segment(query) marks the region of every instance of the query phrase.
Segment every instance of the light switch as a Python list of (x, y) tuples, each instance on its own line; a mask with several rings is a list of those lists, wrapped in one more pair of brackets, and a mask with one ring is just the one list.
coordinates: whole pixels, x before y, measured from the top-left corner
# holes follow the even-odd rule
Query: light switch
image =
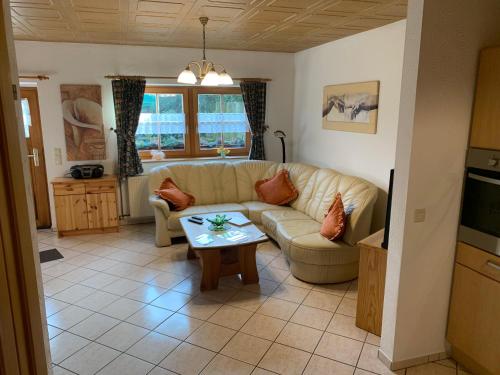
[(420, 208), (422, 209), (415, 209), (414, 214), (414, 221), (415, 223), (424, 222), (426, 217), (426, 209), (424, 208)]
[(54, 161), (55, 165), (62, 165), (62, 152), (61, 148), (54, 148)]

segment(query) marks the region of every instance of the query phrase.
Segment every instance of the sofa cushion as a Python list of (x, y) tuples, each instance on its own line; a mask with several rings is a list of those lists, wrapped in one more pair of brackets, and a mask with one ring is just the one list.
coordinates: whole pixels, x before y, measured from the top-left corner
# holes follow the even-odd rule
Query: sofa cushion
[(301, 236), (308, 234), (314, 233), (319, 231), (321, 224), (311, 219), (305, 220), (300, 219), (296, 220), (285, 221), (278, 223), (276, 227), (276, 240), (280, 246), (285, 255), (290, 256), (289, 252), (290, 250), (290, 245), (292, 242), (294, 237)]
[(269, 178), (275, 175), (277, 170), (278, 164), (270, 161), (240, 161), (233, 163), (235, 170), (236, 180), (239, 202), (253, 201), (257, 201), (258, 197), (254, 187), (256, 182), (262, 179)]
[(173, 211), (181, 211), (194, 204), (195, 200), (193, 196), (189, 194), (183, 192), (177, 188), (171, 188), (167, 189), (161, 189), (156, 191), (159, 197), (160, 197), (168, 202)]
[(314, 233), (318, 233), (320, 229), (321, 224), (316, 221), (312, 219), (300, 219), (296, 220), (292, 220), (279, 222), (277, 225), (278, 241), (279, 243), (282, 240), (288, 241), (292, 241), (295, 237), (299, 237), (308, 234)]
[[(308, 182), (310, 178), (313, 174), (318, 168), (310, 165), (299, 163), (285, 163), (280, 165), (279, 163), (278, 170), (286, 169), (289, 173), (289, 177), (291, 181), (299, 193), (299, 198), (301, 193), (304, 189)], [(290, 205), (297, 210), (296, 202), (299, 200), (297, 199), (292, 201)]]
[[(277, 239), (277, 225), (282, 222), (296, 220), (307, 221), (312, 220), (309, 216), (303, 213), (292, 208), (288, 210), (282, 210), (264, 211), (261, 216), (262, 223), (265, 230), (272, 238)], [(320, 224), (316, 222), (318, 225), (318, 233), (319, 231)]]
[(318, 222), (322, 222), (335, 197), (336, 193), (341, 192), (343, 203), (346, 209), (353, 209), (348, 218), (345, 233), (343, 237), (343, 241), (353, 246), (360, 240), (369, 234), (373, 207), (377, 196), (377, 187), (360, 178), (343, 175), (331, 169), (319, 169), (313, 173), (297, 200), (293, 202), (293, 207), (307, 214)]
[(247, 202), (242, 202), (241, 205), (245, 206), (248, 210), (248, 218), (255, 224), (262, 224), (261, 214), (265, 211), (288, 210), (294, 210), (288, 206), (282, 206), (272, 205), (264, 202), (258, 201), (249, 201)]
[(175, 211), (180, 211), (185, 209), (195, 203), (195, 198), (191, 195), (186, 193), (179, 189), (173, 180), (169, 177), (167, 177), (160, 186), (158, 190), (155, 190), (155, 193), (170, 204), (173, 205)]
[(320, 265), (334, 265), (356, 263), (359, 261), (359, 249), (349, 245), (342, 241), (330, 241), (322, 236), (318, 232), (295, 237), (286, 245), (288, 256), (294, 261), (311, 264)]
[(266, 203), (277, 205), (285, 205), (297, 198), (298, 194), (297, 190), (289, 178), (287, 170), (282, 170), (271, 178), (260, 180), (256, 182), (255, 189), (260, 200)]
[(202, 163), (174, 163), (165, 167), (158, 167), (153, 169), (150, 174), (149, 182), (149, 186), (151, 193), (158, 189), (160, 185), (165, 178), (170, 177), (182, 191), (194, 196), (197, 205), (201, 205), (238, 202), (238, 197), (235, 171), (232, 163), (216, 162)]
[(285, 221), (302, 219), (305, 220), (309, 220), (312, 218), (307, 215), (301, 212), (290, 207), (287, 207), (290, 209), (284, 210), (276, 210), (266, 211), (262, 213), (262, 221), (264, 224), (271, 221), (276, 223)]
[(334, 201), (322, 223), (320, 233), (321, 235), (331, 241), (341, 239), (345, 231), (346, 225), (346, 215), (340, 193), (337, 193)]
[(197, 206), (193, 206), (186, 209), (182, 211), (171, 212), (168, 218), (168, 229), (172, 231), (182, 231), (182, 227), (179, 221), (180, 217), (190, 216), (200, 214), (214, 213), (235, 212), (240, 212), (248, 216), (248, 209), (244, 206), (240, 204), (234, 203), (225, 203), (221, 204), (203, 205)]

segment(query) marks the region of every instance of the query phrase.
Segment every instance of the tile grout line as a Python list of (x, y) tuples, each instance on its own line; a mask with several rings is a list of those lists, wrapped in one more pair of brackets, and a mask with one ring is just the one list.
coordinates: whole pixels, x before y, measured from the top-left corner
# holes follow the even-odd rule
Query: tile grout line
[(339, 306), (343, 298), (342, 296), (341, 300), (337, 306), (331, 317), (325, 327), (325, 330), (323, 330), (320, 338), (316, 344), (311, 356), (308, 361), (302, 372), (302, 374), (304, 373), (308, 366), (319, 345), (332, 321)]
[[(98, 338), (102, 336), (107, 332), (121, 323), (126, 323), (131, 324), (140, 328), (146, 328), (141, 326), (133, 324), (125, 320), (126, 319), (131, 318), (129, 317), (133, 315), (136, 313), (132, 313), (132, 314), (124, 319), (119, 319), (120, 323), (112, 327), (107, 331), (100, 335)], [(183, 342), (200, 347), (201, 348), (207, 350), (207, 348), (202, 347), (198, 345), (185, 341), (188, 337), (195, 333), (197, 330), (201, 328), (201, 326), (200, 326), (187, 337), (183, 340), (180, 340)], [(180, 309), (188, 304), (191, 300), (189, 300), (189, 301), (177, 310), (175, 311), (169, 310), (167, 311), (173, 312), (174, 315), (176, 313), (187, 316), (190, 316), (179, 312)], [(194, 318), (197, 319), (201, 320), (205, 323), (201, 325), (203, 325), (207, 322), (216, 325), (226, 328), (229, 328), (215, 323), (210, 322), (207, 320), (200, 319), (198, 318)], [(69, 331), (69, 329), (77, 325), (81, 322), (89, 318), (90, 316), (68, 328), (67, 332), (73, 334), (75, 333)], [(241, 332), (250, 336), (254, 337), (261, 338), (261, 337), (246, 333), (247, 332), (242, 332), (241, 329), (235, 332)], [(163, 322), (159, 324), (155, 327), (155, 328), (151, 330), (147, 328), (150, 332), (148, 334), (152, 332), (154, 332), (158, 333), (160, 332), (155, 331), (156, 328), (163, 323)], [(258, 308), (256, 311), (254, 311), (247, 321), (251, 319), (255, 314), (260, 314), (258, 313), (257, 312)], [(282, 345), (295, 349), (302, 350), (286, 344), (284, 344), (278, 343)], [(272, 343), (277, 343), (276, 340), (279, 336), (282, 330), (285, 328), (286, 324), (285, 325), (280, 332), (276, 338)], [(146, 335), (142, 337), (138, 340), (138, 341), (131, 345), (127, 350), (129, 349), (144, 337), (146, 336)], [(217, 311), (210, 315), (208, 319), (216, 313), (216, 312), (225, 305), (220, 306)], [(312, 328), (298, 323), (294, 323), (308, 328)], [(99, 343), (94, 340), (92, 340), (92, 341), (102, 345), (107, 346), (107, 345)], [(290, 319), (286, 320), (282, 320), (288, 323), (290, 322)], [(88, 340), (88, 338), (86, 338), (77, 334), (74, 335), (76, 335), (84, 338)], [(323, 336), (326, 331), (323, 331), (322, 336)], [(111, 347), (109, 348), (116, 350), (115, 348)], [(322, 356), (323, 357), (329, 359), (331, 359), (330, 358)], [(109, 316), (104, 314), (100, 313), (102, 315)], [(305, 298), (304, 296), (304, 301), (306, 297), (307, 299), (307, 294)], [(279, 318), (272, 317), (272, 318), (277, 319)], [(331, 319), (329, 320), (333, 319), (333, 314)], [(309, 353), (312, 355), (315, 353)], [(129, 354), (125, 352), (124, 352), (122, 353)], [(143, 360), (143, 359), (136, 357), (137, 358)], [(111, 317), (115, 319), (117, 318), (113, 317)], [(348, 338), (350, 337), (342, 336)], [(266, 355), (264, 354), (262, 358)], [(342, 363), (343, 362), (337, 361), (338, 362)], [(162, 333), (161, 332), (160, 334), (164, 335)], [(259, 315), (263, 315), (265, 314), (261, 314)], [(236, 335), (236, 333), (232, 336)], [(141, 309), (137, 310), (140, 311)], [(164, 320), (168, 320), (168, 317), (167, 319)], [(259, 305), (262, 306), (262, 305), (263, 304)], [(169, 353), (168, 352), (167, 357)], [(247, 311), (249, 310), (244, 310)], [(92, 314), (93, 315), (96, 313)], [(168, 336), (171, 337), (173, 336)], [(269, 341), (271, 340), (266, 340)]]
[[(257, 365), (257, 366), (261, 364), (262, 360), (263, 360), (269, 351), (275, 343), (277, 344), (284, 345), (276, 342), (276, 341), (278, 337), (279, 337), (281, 333), (290, 321), (290, 318), (293, 317), (293, 313), (288, 320), (285, 322), (287, 322), (282, 328), (271, 344), (266, 351), (259, 361)], [(299, 308), (302, 303), (307, 297), (310, 293), (311, 291), (309, 290), (308, 292), (302, 300), (301, 302), (297, 308), (294, 313), (295, 315), (296, 310)], [(281, 285), (280, 283), (280, 286), (285, 282), (283, 281)], [(266, 369), (263, 367), (262, 367), (262, 368)], [(291, 346), (286, 346), (289, 347)], [(292, 348), (295, 349), (297, 348)]]
[[(281, 334), (285, 327), (291, 322), (290, 320), (294, 315), (300, 306), (308, 306), (303, 304), (304, 300), (310, 295), (313, 290), (327, 295), (338, 295), (324, 290), (312, 288), (304, 288), (287, 282), (287, 279), (290, 278), (290, 273), (286, 278), (279, 281), (273, 291), (268, 293), (256, 293), (250, 290), (247, 290), (243, 288), (233, 288), (235, 292), (235, 295), (242, 291), (265, 297), (264, 301), (260, 303), (256, 310), (250, 311), (240, 306), (231, 305), (230, 302), (231, 298), (222, 300), (212, 299), (207, 299), (222, 305), (214, 312), (205, 319), (201, 319), (204, 323), (194, 331), (184, 340), (181, 342), (187, 342), (186, 339), (207, 323), (215, 324), (216, 325), (227, 328), (229, 328), (209, 321), (211, 317), (217, 313), (223, 306), (231, 306), (231, 307), (251, 312), (250, 317), (244, 322), (242, 327), (254, 316), (258, 314), (276, 319), (276, 317), (257, 312), (262, 308), (263, 304), (271, 298), (275, 298), (283, 301), (290, 302), (298, 304), (288, 319), (283, 321), (286, 322), (278, 334), (272, 342), (271, 346), (278, 341), (276, 341)], [(71, 272), (75, 271), (78, 269), (87, 269), (91, 270), (95, 272), (106, 274), (124, 279), (131, 280), (143, 284), (132, 290), (123, 295), (119, 295), (111, 293), (119, 298), (123, 298), (138, 302), (145, 303), (145, 306), (133, 313), (129, 316), (123, 319), (120, 319), (120, 323), (123, 322), (135, 325), (134, 323), (127, 322), (125, 319), (131, 318), (130, 317), (143, 309), (148, 306), (156, 306), (151, 303), (155, 301), (154, 300), (146, 302), (128, 297), (128, 294), (130, 294), (134, 291), (144, 286), (151, 286), (153, 285), (149, 282), (157, 276), (153, 277), (147, 281), (140, 281), (132, 279), (122, 276), (105, 272), (115, 266), (112, 266), (102, 270), (97, 270), (90, 268), (86, 267), (86, 265), (74, 265), (78, 268), (67, 273)], [(299, 288), (307, 290), (307, 294), (302, 298), (300, 304), (295, 301), (291, 301), (278, 296), (273, 295), (279, 287), (283, 286), (290, 286), (295, 288)], [(337, 306), (336, 310), (333, 314), (330, 310), (324, 310), (324, 309), (311, 306), (310, 307), (324, 311), (329, 311), (333, 315), (329, 320), (329, 322), (324, 330), (321, 330), (322, 334), (316, 345), (315, 350), (319, 344), (325, 333), (333, 318), (337, 313), (338, 308), (340, 304), (340, 302)], [(188, 279), (192, 278), (196, 272), (187, 275), (180, 275), (185, 278), (176, 284), (169, 286), (162, 295), (169, 291), (174, 291), (179, 292), (175, 290), (176, 287)], [(96, 274), (87, 278), (80, 280), (76, 283), (71, 283), (74, 285), (79, 285), (93, 289), (96, 291), (101, 291), (106, 292), (101, 290), (106, 286), (118, 281), (119, 280), (112, 281), (112, 282), (101, 287), (101, 289), (97, 289), (81, 283), (87, 280), (92, 277), (98, 275)], [(136, 265), (135, 266), (143, 268), (154, 271), (165, 272), (169, 274), (175, 274), (170, 272), (146, 267), (150, 264), (157, 261), (162, 258), (167, 258), (167, 256), (159, 256), (150, 262), (142, 266)], [(270, 267), (286, 272), (287, 270), (277, 267), (270, 266), (271, 263), (278, 258), (282, 257), (279, 255), (273, 256), (271, 260), (265, 264), (262, 264), (263, 267), (259, 269), (264, 269)], [(199, 294), (197, 295), (190, 294), (183, 291), (179, 293), (183, 293), (189, 295), (190, 298), (184, 306), (190, 303), (193, 299), (198, 297), (205, 298), (207, 297)], [(115, 261), (122, 264), (130, 265), (134, 266), (134, 264), (129, 263), (126, 261), (115, 259), (110, 259), (106, 257), (99, 257), (102, 259), (107, 259)], [(231, 340), (238, 332), (241, 332), (241, 326), (239, 330), (235, 330), (235, 332), (224, 346), (216, 354), (224, 355), (220, 353), (223, 349)], [(73, 303), (62, 301), (62, 302), (70, 304), (64, 308), (66, 308), (73, 305), (79, 307), (81, 307), (75, 304), (89, 296), (85, 296), (78, 300)], [(75, 324), (76, 325), (94, 315), (98, 313), (105, 315), (97, 311), (91, 310), (87, 308), (83, 308), (93, 313), (90, 316)], [(158, 324), (155, 328), (151, 329), (148, 328), (148, 334), (154, 332), (159, 333), (155, 329), (169, 318)], [(188, 313), (183, 313), (178, 311), (183, 308), (181, 307), (174, 312), (172, 312), (192, 317)], [(57, 301), (61, 301), (56, 298), (53, 298), (54, 295), (59, 293), (67, 289), (66, 288), (51, 296), (46, 297), (51, 298)], [(307, 365), (314, 354), (314, 350), (312, 353), (305, 351), (307, 353), (311, 355), (306, 366), (307, 368)], [(298, 350), (302, 350), (291, 346), (284, 344), (279, 344)], [(268, 280), (272, 282), (276, 282), (276, 279), (269, 279), (263, 278), (264, 280)], [(353, 299), (346, 296), (347, 290), (341, 300), (341, 301), (345, 298)], [(311, 328), (311, 327), (297, 323), (293, 323), (306, 327)], [(66, 273), (55, 277), (58, 278), (66, 274)], [(265, 352), (261, 359), (267, 354), (267, 351)], [(133, 252), (140, 255), (142, 252)], [(62, 278), (61, 280), (71, 282)], [(346, 337), (346, 336), (335, 334), (339, 336)], [(101, 246), (108, 246), (106, 245), (98, 244)], [(57, 312), (50, 315), (51, 316), (58, 313)], [(350, 337), (347, 337), (348, 338), (359, 341)], [(71, 329), (74, 325), (70, 327), (67, 329)], [(107, 332), (109, 331), (105, 331), (101, 336)], [(160, 294), (155, 300), (161, 296)], [(107, 305), (100, 309), (104, 309)], [(142, 340), (143, 336), (138, 341)], [(135, 342), (131, 347), (136, 344)], [(171, 352), (166, 355), (167, 357)], [(130, 250), (124, 250), (131, 252)], [(80, 254), (86, 254), (84, 252)], [(137, 358), (143, 360), (143, 359), (136, 357)], [(257, 367), (260, 362), (259, 360)], [(232, 287), (229, 285), (230, 289)], [(140, 326), (138, 327), (145, 328)], [(188, 344), (195, 345), (190, 343)], [(75, 247), (79, 245), (75, 245)], [(121, 250), (123, 249), (117, 248)], [(130, 348), (126, 349), (129, 350)]]

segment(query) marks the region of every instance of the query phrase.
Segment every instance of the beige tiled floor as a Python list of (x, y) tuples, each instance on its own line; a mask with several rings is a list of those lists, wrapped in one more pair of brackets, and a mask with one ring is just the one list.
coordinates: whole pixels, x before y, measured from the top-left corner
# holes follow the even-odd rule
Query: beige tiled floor
[[(199, 293), (200, 268), (197, 262), (186, 260), (187, 245), (183, 242), (159, 249), (154, 246), (154, 225), (149, 225), (122, 226), (120, 233), (59, 238), (52, 232), (42, 231), (38, 233), (40, 250), (56, 247), (64, 256), (63, 260), (42, 264), (46, 307), (54, 374), (162, 375), (171, 374), (331, 374), (391, 374), (377, 358), (379, 338), (355, 326), (357, 282), (327, 285), (312, 285), (296, 279), (290, 274), (287, 262), (275, 244), (270, 242), (259, 245), (257, 260), (261, 283), (244, 286), (237, 277), (222, 278), (218, 290), (205, 293)], [(453, 361), (445, 360), (397, 372), (397, 374), (462, 374)]]

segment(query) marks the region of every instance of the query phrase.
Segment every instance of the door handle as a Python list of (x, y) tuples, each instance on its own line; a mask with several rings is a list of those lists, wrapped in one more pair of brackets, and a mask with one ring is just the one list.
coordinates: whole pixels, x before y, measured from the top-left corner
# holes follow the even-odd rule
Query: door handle
[(487, 261), (486, 265), (496, 270), (500, 271), (500, 265), (497, 264), (491, 261)]
[(491, 184), (500, 185), (500, 180), (493, 178), (481, 176), (473, 173), (468, 173), (468, 178), (469, 178), (483, 182), (489, 183)]
[(35, 167), (39, 167), (39, 150), (37, 148), (33, 148), (33, 154), (26, 155), (30, 158), (33, 158), (33, 162)]

